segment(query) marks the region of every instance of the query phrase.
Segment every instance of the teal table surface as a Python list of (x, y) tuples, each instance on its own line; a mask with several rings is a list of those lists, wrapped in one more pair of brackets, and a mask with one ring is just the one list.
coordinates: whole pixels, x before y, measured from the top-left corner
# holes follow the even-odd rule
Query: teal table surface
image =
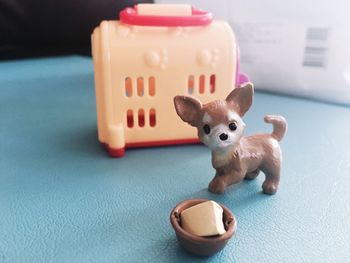
[[(230, 187), (221, 196), (207, 192), (207, 186), (214, 174), (210, 161), (210, 151), (202, 145), (181, 146), (128, 150), (122, 159), (109, 158), (97, 140), (96, 131), (96, 117), (92, 63), (90, 58), (73, 56), (68, 57), (6, 61), (0, 63), (0, 262), (225, 262), (350, 262), (350, 108), (293, 98), (261, 93), (256, 94), (254, 104), (245, 119), (247, 126), (246, 134), (271, 131), (271, 126), (263, 123), (264, 114), (278, 113), (284, 115), (289, 122), (289, 130), (282, 142), (284, 160), (280, 189), (275, 196), (263, 195), (261, 189), (263, 175), (252, 181), (246, 181)], [(238, 221), (238, 230), (223, 251), (209, 258), (197, 258), (183, 251), (179, 246), (169, 220), (170, 211), (178, 202), (189, 198), (208, 198), (223, 203), (232, 210)]]

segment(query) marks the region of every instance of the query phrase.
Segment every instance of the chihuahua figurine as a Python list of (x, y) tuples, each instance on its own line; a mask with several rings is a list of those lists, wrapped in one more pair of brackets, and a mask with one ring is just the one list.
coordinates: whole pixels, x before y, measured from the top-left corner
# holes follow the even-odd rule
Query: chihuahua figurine
[(209, 185), (209, 191), (219, 194), (224, 192), (225, 188), (229, 185), (237, 183), (244, 179), (255, 179), (258, 175), (260, 171), (264, 172), (266, 178), (262, 186), (264, 194), (275, 194), (278, 188), (280, 177), (280, 171), (282, 159), (282, 155), (280, 146), (278, 142), (282, 139), (287, 129), (287, 123), (284, 117), (276, 115), (269, 115), (265, 116), (264, 121), (273, 125), (273, 132), (270, 134), (258, 134), (250, 136), (243, 136), (245, 125), (242, 118), (249, 109), (252, 104), (254, 91), (252, 83), (246, 83), (240, 87), (233, 90), (224, 101), (217, 100), (203, 105), (200, 101), (192, 97), (182, 96), (176, 96), (174, 99), (175, 108), (177, 113), (182, 120), (197, 128), (199, 139), (212, 150), (212, 165), (216, 170), (216, 174)]

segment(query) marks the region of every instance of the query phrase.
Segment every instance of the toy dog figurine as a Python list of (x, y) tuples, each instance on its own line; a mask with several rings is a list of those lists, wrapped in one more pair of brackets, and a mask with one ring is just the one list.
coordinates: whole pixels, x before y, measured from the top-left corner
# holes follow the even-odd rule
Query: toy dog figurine
[(245, 125), (242, 118), (252, 104), (254, 91), (252, 83), (247, 83), (238, 88), (234, 89), (227, 97), (225, 101), (214, 101), (203, 105), (200, 101), (192, 97), (178, 96), (174, 98), (175, 110), (182, 120), (197, 128), (199, 139), (212, 150), (212, 165), (216, 170), (216, 174), (209, 185), (209, 191), (216, 193), (223, 193), (226, 187), (229, 185), (237, 183), (244, 179), (253, 179), (257, 177), (260, 171), (264, 171), (266, 178), (262, 186), (264, 194), (275, 194), (278, 188), (282, 158), (281, 149), (278, 142), (283, 138), (287, 128), (287, 123), (283, 116), (268, 115), (264, 117), (265, 122), (273, 124), (273, 130), (272, 134), (259, 134), (243, 137)]

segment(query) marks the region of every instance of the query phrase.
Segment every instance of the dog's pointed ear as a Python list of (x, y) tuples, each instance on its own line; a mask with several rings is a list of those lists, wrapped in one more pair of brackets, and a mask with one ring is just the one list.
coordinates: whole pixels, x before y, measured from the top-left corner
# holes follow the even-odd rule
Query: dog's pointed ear
[(202, 103), (198, 100), (194, 98), (185, 96), (175, 96), (174, 99), (174, 103), (176, 111), (180, 118), (185, 122), (189, 123), (190, 125), (195, 126), (196, 121), (199, 117), (201, 108), (202, 108)]
[(254, 91), (253, 84), (249, 82), (246, 83), (244, 83), (241, 87), (236, 88), (227, 96), (226, 101), (228, 103), (234, 107), (237, 111), (237, 112), (241, 117), (248, 111), (252, 104)]

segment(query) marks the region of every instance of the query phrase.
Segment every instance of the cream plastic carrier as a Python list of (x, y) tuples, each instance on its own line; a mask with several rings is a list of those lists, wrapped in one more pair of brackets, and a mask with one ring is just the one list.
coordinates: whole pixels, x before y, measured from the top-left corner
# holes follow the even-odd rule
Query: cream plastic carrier
[(178, 117), (174, 108), (173, 99), (175, 95), (192, 95), (205, 102), (217, 99), (223, 99), (234, 87), (247, 80), (246, 76), (239, 72), (238, 50), (235, 37), (229, 25), (222, 21), (213, 21), (211, 14), (187, 5), (140, 4), (131, 8), (127, 8), (120, 13), (120, 21), (102, 21), (92, 34), (92, 50), (94, 66), (98, 130), (98, 140), (106, 146), (111, 156), (120, 157), (124, 155), (124, 149), (130, 147), (136, 147), (166, 145), (198, 142), (196, 131)]

